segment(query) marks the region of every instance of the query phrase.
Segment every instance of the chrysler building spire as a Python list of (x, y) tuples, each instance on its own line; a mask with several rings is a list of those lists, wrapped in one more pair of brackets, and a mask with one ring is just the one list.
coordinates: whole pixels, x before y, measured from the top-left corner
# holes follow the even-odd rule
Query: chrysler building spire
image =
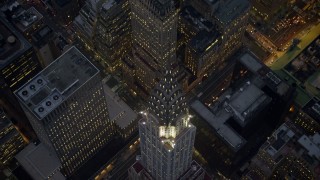
[(151, 98), (150, 98), (148, 111), (159, 118), (159, 124), (164, 126), (168, 126), (170, 125), (175, 126), (179, 117), (187, 114), (187, 109), (184, 94), (182, 90), (180, 85), (177, 81), (173, 76), (171, 71), (167, 70), (164, 75), (164, 76), (157, 85), (156, 85), (151, 93)]

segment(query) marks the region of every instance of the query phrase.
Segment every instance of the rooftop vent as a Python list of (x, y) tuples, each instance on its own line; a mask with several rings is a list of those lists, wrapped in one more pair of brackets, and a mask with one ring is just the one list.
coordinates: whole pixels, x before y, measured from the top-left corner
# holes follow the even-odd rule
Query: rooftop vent
[(54, 95), (53, 98), (54, 100), (58, 100), (59, 98), (59, 96), (58, 95)]
[(29, 86), (30, 90), (35, 90), (35, 84), (34, 86), (33, 84)]
[(14, 36), (10, 36), (7, 38), (7, 42), (10, 44), (14, 44), (16, 42), (16, 38)]
[(42, 84), (43, 80), (42, 79), (38, 79), (37, 82), (38, 84)]
[(29, 95), (28, 94), (28, 92), (29, 91), (26, 90), (22, 91), (22, 95), (25, 96)]
[(51, 106), (52, 105), (51, 101), (47, 101), (46, 104), (46, 106)]
[(38, 110), (38, 112), (43, 112), (44, 110), (44, 108), (43, 107), (39, 107)]

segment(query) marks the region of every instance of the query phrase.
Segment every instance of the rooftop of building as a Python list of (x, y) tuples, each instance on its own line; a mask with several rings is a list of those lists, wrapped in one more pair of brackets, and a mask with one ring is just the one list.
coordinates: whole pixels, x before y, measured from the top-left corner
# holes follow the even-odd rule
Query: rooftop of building
[(320, 123), (320, 104), (318, 99), (316, 98), (315, 98), (311, 100), (303, 107), (303, 111), (309, 115), (311, 117), (317, 122)]
[(155, 12), (161, 20), (165, 20), (168, 15), (172, 14), (179, 6), (179, 1), (175, 0), (151, 0), (148, 2), (150, 2), (149, 4), (151, 8), (151, 10)]
[(35, 45), (40, 46), (41, 46), (47, 43), (50, 38), (54, 36), (55, 33), (54, 32), (48, 25), (45, 25), (39, 29), (32, 34), (32, 40)]
[(276, 153), (281, 150), (282, 146), (283, 148), (295, 134), (288, 126), (284, 123), (273, 133), (271, 138), (269, 138), (268, 143), (269, 141), (269, 145), (264, 147), (264, 149), (271, 157), (275, 156)]
[(31, 44), (27, 42), (27, 40), (12, 26), (3, 18), (0, 18), (0, 69), (2, 69), (24, 53), (31, 48)]
[(233, 150), (238, 151), (246, 142), (245, 138), (236, 132), (232, 127), (227, 124), (227, 121), (231, 119), (235, 120), (241, 127), (245, 127), (247, 123), (251, 121), (255, 115), (263, 109), (270, 103), (272, 99), (268, 96), (260, 89), (255, 85), (249, 81), (234, 91), (230, 90), (232, 89), (227, 90), (224, 94), (220, 96), (214, 105), (210, 107), (208, 107), (198, 100), (191, 103), (191, 108), (201, 117), (205, 120), (216, 130), (217, 134), (231, 146)]
[(185, 173), (180, 176), (177, 180), (192, 179), (196, 179), (198, 177), (203, 176), (202, 180), (212, 180), (213, 178), (204, 170), (202, 166), (197, 163), (197, 162), (193, 160), (191, 163), (191, 166), (187, 169)]
[(135, 171), (137, 174), (141, 172), (143, 169), (144, 171), (144, 168), (142, 164), (138, 161), (136, 161), (132, 166), (132, 167)]
[(204, 29), (208, 31), (212, 30), (214, 27), (214, 26), (211, 22), (207, 20), (195, 9), (191, 6), (187, 6), (181, 10), (181, 16), (195, 27), (196, 27), (201, 30), (202, 29)]
[(60, 6), (61, 7), (63, 7), (71, 2), (73, 0), (54, 0), (56, 4)]
[(27, 146), (15, 156), (18, 161), (33, 179), (36, 180), (49, 179), (47, 178), (58, 180), (63, 180), (66, 178), (60, 173), (59, 169), (61, 168), (61, 163), (60, 163), (58, 158), (53, 154), (47, 150), (43, 144), (33, 145), (35, 144), (31, 143)]
[(218, 45), (219, 38), (221, 37), (220, 33), (219, 33), (216, 31), (209, 31), (204, 30), (200, 31), (190, 40), (189, 45), (194, 49), (195, 49), (197, 53), (202, 53), (208, 50), (212, 47), (216, 45)]
[[(213, 178), (204, 170), (202, 166), (197, 163), (197, 162), (193, 160), (191, 163), (190, 167), (179, 177), (178, 176), (177, 180), (187, 179), (192, 180), (192, 179), (196, 179), (202, 176), (204, 180), (212, 180)], [(135, 174), (140, 174), (140, 178), (141, 177), (145, 179), (150, 179), (151, 176), (144, 167), (138, 159), (131, 167), (131, 169), (135, 171)]]
[[(249, 168), (249, 174), (246, 174), (246, 176), (253, 177), (257, 169), (261, 169), (259, 175), (263, 175), (265, 180), (272, 176), (279, 167), (281, 168), (284, 165), (292, 167), (298, 167), (302, 170), (298, 172), (298, 173), (306, 177), (307, 176), (315, 178), (315, 177), (319, 176), (319, 157), (320, 137), (318, 133), (308, 137), (293, 123), (289, 120), (287, 120), (278, 128), (273, 132), (271, 137), (268, 138), (266, 142), (262, 145), (258, 153), (251, 161), (252, 162)], [(289, 170), (289, 175), (292, 174)], [(288, 172), (281, 172), (285, 174)], [(300, 172), (304, 170), (304, 173)], [(304, 179), (300, 178), (296, 177), (299, 179)]]
[(110, 120), (115, 122), (121, 129), (123, 129), (127, 128), (130, 124), (136, 120), (137, 120), (138, 115), (118, 96), (112, 89), (112, 88), (107, 85), (110, 80), (112, 81), (114, 79), (110, 78), (108, 78), (103, 79), (103, 86), (105, 94), (108, 109)]
[(42, 119), (56, 107), (59, 105), (79, 88), (89, 80), (98, 74), (99, 70), (75, 47), (73, 46), (43, 70), (27, 83), (18, 89), (15, 93), (18, 98), (23, 105), (39, 119)]
[(238, 150), (246, 143), (246, 140), (230, 127), (224, 123), (231, 117), (231, 114), (224, 111), (221, 111), (219, 115), (218, 113), (219, 119), (219, 121), (216, 115), (206, 106), (201, 102), (198, 100), (195, 101), (190, 104), (192, 111), (194, 111), (210, 125), (216, 130), (217, 134), (223, 138), (223, 140), (227, 142), (233, 149), (237, 151)]
[(240, 89), (233, 94), (232, 94), (227, 103), (226, 110), (228, 111), (232, 111), (234, 117), (237, 117), (234, 119), (238, 120), (239, 124), (243, 126), (247, 123), (248, 119), (249, 118), (260, 108), (262, 108), (271, 101), (271, 98), (269, 97), (261, 90), (256, 86), (248, 81), (245, 85), (239, 88)]
[(275, 73), (268, 67), (260, 62), (257, 57), (250, 53), (245, 53), (239, 58), (239, 62), (245, 66), (252, 72), (257, 75), (261, 77), (260, 78), (266, 85), (272, 89), (280, 95), (284, 95), (288, 92), (289, 88), (289, 87), (285, 82), (281, 80), (279, 76)]
[(299, 138), (298, 142), (308, 151), (308, 154), (309, 156), (317, 159), (320, 160), (320, 137), (319, 133), (315, 133), (313, 136), (309, 137), (308, 137), (305, 135)]
[[(220, 5), (219, 6), (215, 12), (214, 15), (219, 21), (225, 25), (229, 24), (230, 23), (239, 17), (239, 15), (246, 13), (248, 10), (249, 12), (250, 4), (248, 0), (223, 0), (225, 1), (220, 1)], [(210, 0), (213, 1), (215, 0)]]
[(30, 7), (30, 8), (26, 10), (24, 9), (19, 10), (15, 11), (14, 15), (12, 17), (14, 23), (16, 27), (20, 29), (23, 32), (27, 30), (30, 27), (36, 22), (43, 18), (42, 14), (37, 11), (34, 7)]

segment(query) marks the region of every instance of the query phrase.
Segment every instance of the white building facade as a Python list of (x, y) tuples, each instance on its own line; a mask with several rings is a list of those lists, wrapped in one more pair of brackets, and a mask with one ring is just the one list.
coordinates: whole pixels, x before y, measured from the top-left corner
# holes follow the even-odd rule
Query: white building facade
[[(151, 98), (149, 102), (149, 107), (146, 112), (141, 112), (143, 117), (139, 122), (139, 130), (141, 154), (140, 164), (143, 166), (145, 173), (150, 175), (152, 179), (167, 180), (177, 179), (181, 176), (191, 167), (192, 159), (192, 155), (196, 129), (190, 122), (191, 117), (188, 112), (184, 96), (180, 87), (168, 72), (165, 76), (153, 90)], [(133, 167), (129, 171), (129, 175), (130, 179), (143, 179), (147, 176), (139, 174)]]

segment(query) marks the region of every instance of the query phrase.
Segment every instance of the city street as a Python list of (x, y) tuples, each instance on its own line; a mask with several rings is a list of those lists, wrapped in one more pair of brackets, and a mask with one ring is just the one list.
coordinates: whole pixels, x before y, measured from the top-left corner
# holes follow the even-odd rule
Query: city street
[(277, 47), (266, 37), (256, 29), (252, 26), (249, 24), (246, 29), (247, 33), (253, 38), (263, 47), (272, 54), (275, 54), (277, 50)]

